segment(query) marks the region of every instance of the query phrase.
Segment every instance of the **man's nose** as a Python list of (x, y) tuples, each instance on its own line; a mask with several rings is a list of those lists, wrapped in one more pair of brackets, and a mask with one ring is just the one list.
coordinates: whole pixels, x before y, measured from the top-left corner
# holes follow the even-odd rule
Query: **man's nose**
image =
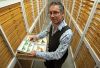
[(54, 17), (54, 14), (52, 12), (51, 17)]

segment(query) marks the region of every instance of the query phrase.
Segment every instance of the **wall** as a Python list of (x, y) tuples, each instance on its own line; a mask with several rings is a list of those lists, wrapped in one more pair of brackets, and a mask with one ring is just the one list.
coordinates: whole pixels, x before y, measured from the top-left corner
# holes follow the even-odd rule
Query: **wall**
[[(46, 9), (44, 12), (43, 10), (45, 9), (46, 1), (42, 0), (8, 0), (4, 1), (1, 1), (0, 4), (0, 52), (1, 50), (0, 55), (0, 68), (13, 68), (15, 64), (16, 64), (15, 68), (18, 68), (16, 67), (20, 68), (23, 66), (21, 65), (20, 65), (19, 61), (16, 56), (17, 50), (17, 48), (21, 45), (19, 44), (23, 41), (24, 37), (28, 34), (31, 34), (32, 32), (35, 33), (39, 33), (42, 28), (42, 26), (43, 25), (45, 21), (41, 20), (43, 19), (38, 17), (42, 16), (43, 17), (46, 13)], [(42, 25), (40, 24), (42, 23)], [(37, 27), (34, 27), (35, 26)], [(36, 30), (33, 30), (34, 29)]]
[(100, 12), (99, 14), (100, 10), (100, 1), (98, 0), (62, 0), (63, 5), (64, 3), (65, 11), (65, 19), (67, 23), (71, 28), (73, 32), (73, 38), (71, 44), (71, 48), (72, 52), (73, 60), (76, 66), (76, 68), (97, 68), (95, 67), (99, 68), (100, 66), (100, 41), (99, 43), (100, 39), (100, 30), (99, 32), (100, 28), (99, 26), (100, 24)]

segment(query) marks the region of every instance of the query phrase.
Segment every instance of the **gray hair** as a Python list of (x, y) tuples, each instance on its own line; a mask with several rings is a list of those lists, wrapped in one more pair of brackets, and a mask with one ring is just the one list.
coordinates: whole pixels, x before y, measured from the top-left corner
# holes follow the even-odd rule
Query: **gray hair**
[(54, 1), (50, 3), (49, 7), (50, 9), (50, 6), (55, 5), (59, 5), (60, 12), (64, 13), (62, 12), (64, 12), (64, 7), (62, 3), (60, 2), (56, 2)]

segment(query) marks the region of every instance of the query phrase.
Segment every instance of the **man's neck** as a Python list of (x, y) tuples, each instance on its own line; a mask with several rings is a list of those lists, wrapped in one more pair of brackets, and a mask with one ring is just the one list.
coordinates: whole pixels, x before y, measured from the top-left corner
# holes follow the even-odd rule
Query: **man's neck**
[(53, 24), (54, 28), (56, 28), (61, 24), (63, 20), (60, 21), (60, 22), (56, 24), (54, 22)]

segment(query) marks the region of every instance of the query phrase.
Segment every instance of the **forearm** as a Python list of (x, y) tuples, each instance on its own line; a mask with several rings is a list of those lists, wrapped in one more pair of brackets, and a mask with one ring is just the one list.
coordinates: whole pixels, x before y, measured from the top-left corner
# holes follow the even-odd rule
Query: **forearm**
[(41, 57), (47, 60), (57, 60), (61, 58), (65, 53), (68, 48), (68, 45), (64, 46), (66, 47), (59, 47), (56, 51), (52, 52), (36, 52), (36, 56)]
[(42, 32), (41, 32), (37, 35), (38, 39), (45, 38), (43, 37), (47, 36), (47, 34), (48, 34), (46, 30)]

